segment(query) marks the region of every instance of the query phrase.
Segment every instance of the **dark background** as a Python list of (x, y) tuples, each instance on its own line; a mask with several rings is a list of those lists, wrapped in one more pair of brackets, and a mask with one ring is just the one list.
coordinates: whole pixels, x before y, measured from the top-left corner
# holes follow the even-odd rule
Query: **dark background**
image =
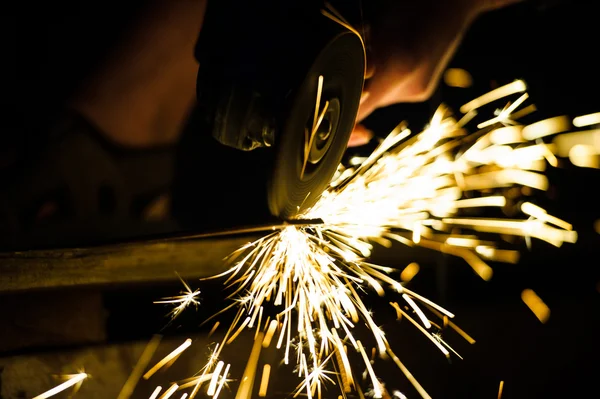
[[(579, 243), (558, 249), (534, 240), (532, 251), (527, 251), (523, 243), (516, 243), (525, 251), (519, 265), (495, 265), (495, 277), (489, 282), (480, 281), (463, 262), (433, 254), (413, 253), (400, 246), (376, 254), (375, 260), (401, 268), (407, 259), (418, 258), (423, 269), (412, 284), (414, 290), (452, 310), (457, 316), (456, 322), (479, 341), (473, 347), (451, 335), (449, 339), (465, 359), (449, 365), (408, 323), (393, 326), (392, 312), (384, 303), (373, 302), (373, 306), (399, 356), (432, 395), (441, 398), (496, 398), (499, 381), (505, 380), (504, 398), (591, 397), (597, 395), (598, 354), (597, 331), (600, 326), (598, 252), (599, 237), (592, 225), (600, 216), (597, 204), (598, 171), (565, 167), (547, 172), (553, 189), (536, 199), (549, 212), (570, 222), (579, 233)], [(481, 17), (469, 31), (451, 66), (464, 68), (473, 75), (474, 85), (466, 90), (441, 86), (430, 103), (399, 105), (375, 113), (366, 123), (382, 138), (399, 120), (407, 119), (416, 130), (423, 125), (441, 100), (457, 109), (462, 103), (496, 86), (521, 78), (528, 82), (530, 95), (539, 110), (535, 119), (562, 114), (575, 116), (600, 110), (597, 47), (598, 6), (568, 1), (541, 8), (530, 2)], [(89, 1), (85, 2), (64, 1), (35, 4), (24, 2), (4, 7), (0, 19), (2, 90), (0, 94), (1, 137), (7, 146), (18, 141), (32, 147), (44, 142), (42, 133), (61, 109), (62, 103), (109, 49), (144, 2)], [(250, 184), (227, 179), (228, 191), (210, 189), (224, 181), (220, 174), (207, 171), (219, 171), (230, 151), (218, 151), (208, 135), (201, 136), (201, 123), (193, 116), (186, 134), (189, 144), (182, 174), (178, 177), (179, 209), (175, 209), (186, 229), (202, 230), (219, 224), (246, 223), (242, 218), (248, 207), (260, 207), (261, 190), (249, 191)], [(161, 286), (98, 287), (84, 291), (27, 294), (51, 302), (51, 298), (100, 298), (106, 315), (106, 336), (88, 342), (114, 342), (144, 339), (165, 326), (164, 310), (151, 302), (157, 298), (170, 295), (180, 287), (177, 283)], [(519, 295), (524, 288), (533, 288), (553, 310), (549, 322), (543, 326), (523, 304)], [(410, 398), (417, 397), (392, 363), (377, 362), (378, 371), (391, 388), (395, 384)], [(33, 353), (55, 347), (72, 347), (74, 343), (65, 338), (50, 345), (42, 340), (8, 347), (6, 354)], [(209, 315), (220, 304), (220, 286), (203, 286), (203, 306), (198, 312)], [(176, 335), (197, 331), (197, 316), (191, 312), (165, 331)], [(1, 297), (4, 304), (20, 303), (20, 297)], [(198, 212), (191, 204), (204, 203), (205, 212)], [(242, 191), (249, 199), (241, 203), (235, 194)], [(190, 157), (190, 148), (199, 155)], [(9, 326), (11, 313), (5, 313)], [(75, 333), (72, 341), (81, 341)]]

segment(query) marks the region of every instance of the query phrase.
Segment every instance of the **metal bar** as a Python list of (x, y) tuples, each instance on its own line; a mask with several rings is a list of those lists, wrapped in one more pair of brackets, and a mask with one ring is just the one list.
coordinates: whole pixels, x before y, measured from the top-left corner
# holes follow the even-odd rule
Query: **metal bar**
[(181, 236), (95, 247), (40, 250), (6, 253), (0, 253), (0, 293), (13, 292), (36, 289), (59, 288), (92, 285), (169, 281), (175, 279), (177, 273), (184, 278), (197, 278), (206, 277), (223, 271), (225, 257), (243, 245), (259, 237), (258, 232), (271, 229), (271, 227), (255, 228), (209, 234)]
[(176, 273), (187, 279), (207, 277), (222, 272), (224, 267), (224, 258), (244, 245), (259, 238), (266, 232), (278, 230), (290, 225), (298, 226), (320, 224), (319, 220), (299, 220), (275, 225), (256, 226), (208, 233), (175, 235), (154, 239), (83, 248), (70, 248), (0, 253), (0, 293), (15, 292), (36, 289), (44, 289), (94, 285), (168, 281), (176, 279)]

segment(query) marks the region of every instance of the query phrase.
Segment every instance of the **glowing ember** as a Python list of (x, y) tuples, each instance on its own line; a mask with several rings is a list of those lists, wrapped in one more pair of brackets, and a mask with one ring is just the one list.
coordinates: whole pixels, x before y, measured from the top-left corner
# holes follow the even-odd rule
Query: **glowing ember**
[(192, 291), (188, 284), (179, 276), (178, 276), (183, 285), (185, 289), (179, 293), (181, 295), (170, 297), (164, 298), (161, 300), (153, 302), (156, 304), (165, 304), (174, 305), (173, 309), (169, 312), (168, 316), (170, 316), (173, 321), (183, 310), (192, 305), (196, 307), (200, 304), (197, 298), (200, 294), (200, 290)]
[(73, 375), (68, 375), (62, 376), (68, 379), (67, 381), (37, 396), (32, 399), (44, 399), (49, 398), (63, 391), (72, 387), (76, 390), (81, 384), (89, 375), (85, 373), (81, 373)]
[(525, 289), (521, 295), (522, 300), (542, 323), (546, 323), (550, 316), (550, 309), (543, 301), (533, 290), (529, 289)]
[(138, 361), (116, 399), (129, 399), (133, 393), (136, 386), (142, 376), (144, 369), (146, 368), (159, 345), (161, 340), (160, 336), (155, 335), (146, 346), (141, 356)]
[(192, 340), (188, 338), (186, 341), (160, 361), (143, 375), (143, 378), (147, 380), (153, 375), (160, 369), (173, 361), (185, 350), (192, 344)]
[(157, 386), (151, 395), (149, 399), (156, 399), (160, 393), (162, 389), (162, 387), (161, 386)]

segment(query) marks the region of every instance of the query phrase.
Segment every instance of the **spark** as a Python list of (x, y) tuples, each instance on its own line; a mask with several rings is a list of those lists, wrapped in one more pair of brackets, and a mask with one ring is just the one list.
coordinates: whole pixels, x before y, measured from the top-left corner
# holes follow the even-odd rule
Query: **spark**
[(472, 84), (472, 78), (469, 72), (463, 69), (459, 68), (449, 68), (444, 74), (443, 78), (446, 85), (451, 87), (464, 88), (469, 88)]
[(89, 377), (89, 375), (85, 373), (78, 373), (80, 374), (68, 375), (63, 376), (69, 379), (61, 384), (33, 398), (34, 399), (44, 399), (49, 398), (67, 389), (83, 382), (83, 380)]
[(259, 334), (260, 339), (256, 339), (255, 341), (244, 372), (235, 399), (250, 399), (252, 394), (252, 390), (258, 363), (260, 355), (263, 335), (264, 334), (260, 333)]
[(530, 141), (569, 130), (571, 127), (571, 121), (565, 116), (558, 116), (533, 123), (523, 128), (521, 134), (524, 139)]
[(573, 228), (571, 224), (564, 221), (560, 219), (548, 214), (544, 209), (534, 204), (528, 202), (524, 202), (521, 206), (523, 213), (535, 218), (554, 225), (559, 227), (565, 230), (571, 231)]
[(412, 280), (416, 275), (419, 272), (420, 268), (418, 264), (414, 262), (412, 263), (411, 263), (401, 272), (400, 277), (401, 281), (406, 283)]
[(525, 289), (521, 294), (521, 298), (528, 307), (542, 323), (546, 323), (550, 316), (550, 309), (543, 301), (533, 290), (529, 289)]
[[(369, 262), (374, 243), (390, 246), (392, 242), (421, 247), (462, 258), (483, 280), (489, 280), (494, 273), (487, 260), (516, 264), (520, 252), (500, 245), (500, 235), (519, 237), (529, 245), (534, 237), (556, 246), (577, 241), (577, 234), (569, 223), (553, 216), (532, 202), (522, 202), (514, 219), (492, 217), (519, 199), (510, 189), (546, 190), (550, 184), (543, 173), (548, 165), (555, 167), (562, 147), (557, 141), (576, 133), (560, 133), (570, 129), (570, 122), (562, 117), (527, 125), (520, 124), (519, 118), (534, 111), (523, 81), (515, 81), (464, 105), (460, 110), (466, 114), (457, 120), (447, 106), (440, 106), (424, 130), (414, 135), (404, 122), (398, 125), (369, 156), (345, 168), (341, 166), (328, 188), (313, 207), (298, 215), (298, 219), (320, 221), (285, 225), (231, 254), (229, 269), (213, 278), (223, 278), (231, 303), (217, 314), (233, 309), (235, 317), (197, 379), (195, 393), (201, 381), (211, 381), (209, 391), (213, 392), (224, 364), (220, 359), (224, 350), (245, 330), (254, 329), (255, 341), (235, 399), (251, 398), (261, 350), (273, 344), (280, 350), (283, 365), (294, 364), (294, 372), (301, 380), (292, 395), (322, 399), (325, 386), (338, 385), (342, 397), (354, 391), (363, 396), (354, 362), (362, 364), (369, 382), (368, 394), (376, 398), (383, 397), (384, 389), (363, 343), (370, 341), (375, 347), (375, 355), (390, 358), (424, 399), (430, 397), (392, 350), (384, 332), (362, 299), (372, 291), (380, 296), (395, 295), (403, 301), (390, 301), (399, 318), (408, 320), (448, 359), (460, 355), (441, 337), (447, 326), (471, 344), (476, 341), (450, 320), (454, 314), (405, 287), (418, 271), (418, 265), (412, 263), (394, 278), (395, 269)], [(321, 106), (321, 91), (324, 77), (319, 76), (312, 131), (305, 134), (304, 162), (313, 136), (327, 105)], [(479, 121), (476, 109), (507, 96), (520, 96), (502, 108), (492, 119)], [(366, 325), (368, 334), (359, 338), (353, 333), (356, 325)], [(260, 391), (264, 393), (269, 375), (264, 368)], [(479, 128), (474, 134), (467, 134), (471, 123)], [(575, 140), (596, 140), (589, 135)], [(555, 135), (553, 143), (546, 143), (550, 135)], [(267, 318), (267, 309), (276, 313)]]
[(263, 367), (261, 382), (258, 395), (260, 397), (266, 397), (267, 393), (268, 386), (271, 368), (270, 364), (265, 364)]
[(399, 391), (393, 391), (393, 398), (398, 399), (407, 399), (407, 398), (404, 394)]
[(175, 392), (177, 390), (178, 386), (177, 384), (172, 384), (168, 390), (163, 393), (163, 395), (161, 395), (159, 399), (167, 399), (171, 397)]
[(508, 96), (512, 94), (526, 91), (526, 84), (521, 80), (517, 80), (507, 85), (502, 86), (487, 93), (469, 102), (461, 107), (460, 111), (465, 114), (469, 112), (482, 106)]
[(180, 292), (180, 295), (169, 297), (164, 298), (158, 301), (153, 302), (156, 304), (171, 304), (176, 306), (167, 314), (171, 317), (171, 320), (173, 320), (177, 317), (188, 307), (192, 305), (196, 307), (200, 304), (197, 298), (200, 294), (200, 290), (192, 291), (188, 284), (178, 275), (178, 277), (184, 286), (184, 290)]
[(491, 126), (497, 123), (501, 123), (504, 125), (510, 125), (514, 123), (510, 118), (514, 110), (522, 104), (530, 96), (526, 93), (519, 97), (513, 104), (508, 104), (500, 111), (496, 117), (481, 123), (476, 127), (480, 129)]
[(163, 367), (168, 363), (172, 361), (176, 358), (185, 350), (192, 344), (192, 340), (188, 338), (186, 341), (160, 361), (143, 375), (143, 379), (147, 380), (159, 370)]
[(143, 370), (147, 367), (161, 340), (161, 336), (155, 335), (147, 344), (138, 361), (134, 367), (131, 373), (120, 392), (117, 399), (126, 399), (130, 398), (138, 382), (142, 376)]
[(215, 399), (217, 399), (222, 389), (227, 383), (231, 381), (227, 377), (229, 373), (229, 370), (231, 365), (227, 364), (224, 371), (223, 372), (219, 379), (216, 391), (213, 397)]
[(424, 399), (431, 399), (431, 397), (412, 374), (409, 370), (400, 360), (391, 349), (388, 345), (387, 351), (392, 360), (397, 366), (413, 386), (421, 396)]
[(600, 112), (597, 113), (589, 114), (576, 117), (573, 120), (573, 125), (577, 127), (581, 127), (593, 125), (598, 124), (600, 124)]
[(577, 166), (582, 167), (600, 169), (600, 159), (598, 156), (598, 150), (593, 147), (589, 145), (583, 144), (577, 144), (570, 148), (569, 155), (569, 159), (571, 163)]
[(273, 336), (278, 325), (278, 322), (275, 320), (271, 320), (271, 322), (270, 322), (262, 344), (263, 348), (268, 348), (270, 345)]
[(216, 391), (218, 382), (219, 380), (219, 376), (224, 366), (224, 362), (223, 361), (219, 361), (216, 366), (215, 370), (211, 379), (209, 385), (207, 392), (208, 397), (209, 396), (214, 396)]
[(304, 157), (300, 177), (302, 180), (306, 168), (309, 157), (314, 141), (317, 136), (317, 132), (325, 116), (325, 114), (329, 106), (329, 101), (325, 101), (325, 102), (321, 109), (321, 99), (324, 81), (323, 75), (318, 76), (318, 82), (316, 98), (316, 104), (314, 114), (313, 123), (311, 129), (305, 128), (305, 136)]
[(426, 305), (431, 312), (443, 320), (444, 324), (450, 327), (460, 335), (464, 339), (470, 344), (474, 344), (476, 341), (468, 334), (444, 315), (438, 311), (434, 308), (426, 304)]
[(372, 367), (371, 363), (367, 357), (365, 350), (360, 341), (356, 341), (359, 348), (359, 351), (363, 357), (369, 375), (373, 384), (373, 397), (377, 399), (378, 398), (382, 398), (382, 390), (381, 385), (378, 380)]
[(556, 136), (553, 140), (553, 143), (556, 148), (556, 153), (558, 156), (565, 157), (570, 156), (571, 149), (578, 145), (591, 149), (589, 150), (595, 154), (600, 153), (600, 129), (594, 129), (592, 130), (580, 131), (567, 133)]
[(500, 381), (498, 393), (497, 399), (501, 399), (503, 392), (504, 385), (504, 381), (502, 381), (504, 380)]
[(442, 343), (441, 340), (432, 333), (428, 331), (417, 322), (404, 311), (399, 307), (396, 302), (393, 307), (395, 308), (399, 315), (401, 315), (408, 320), (428, 338), (445, 356), (445, 357), (450, 358), (450, 353), (445, 347)]
[(208, 337), (212, 336), (216, 331), (220, 324), (220, 323), (218, 320), (213, 326), (213, 327), (210, 331), (208, 335)]
[[(179, 390), (193, 387), (193, 389), (189, 396), (189, 399), (194, 399), (205, 381), (210, 383), (214, 379), (218, 379), (221, 368), (222, 370), (222, 365), (217, 367), (219, 368), (219, 374), (215, 369), (213, 373), (208, 371), (213, 369), (215, 365), (219, 365), (220, 344), (217, 344), (209, 353), (208, 360), (204, 366), (199, 372), (199, 375), (180, 381), (179, 382)], [(222, 376), (221, 376), (215, 392), (213, 389), (215, 399), (217, 397), (223, 384), (226, 384), (227, 380), (226, 378), (230, 365), (228, 364), (225, 369)]]
[(162, 390), (162, 388), (161, 386), (157, 386), (149, 398), (150, 399), (156, 399)]

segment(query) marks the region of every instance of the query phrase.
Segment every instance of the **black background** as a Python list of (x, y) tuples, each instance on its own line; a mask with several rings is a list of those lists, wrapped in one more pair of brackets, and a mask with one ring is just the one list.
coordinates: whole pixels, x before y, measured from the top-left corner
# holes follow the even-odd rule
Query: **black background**
[[(465, 358), (450, 365), (407, 323), (396, 325), (385, 301), (372, 303), (400, 357), (435, 398), (496, 398), (499, 381), (505, 380), (504, 398), (597, 397), (598, 354), (597, 333), (600, 324), (598, 254), (599, 237), (592, 225), (600, 216), (597, 204), (598, 171), (566, 168), (549, 172), (552, 189), (537, 201), (557, 216), (572, 222), (580, 237), (578, 243), (557, 249), (534, 240), (532, 251), (525, 250), (519, 265), (495, 265), (495, 275), (491, 282), (480, 281), (462, 261), (429, 254), (422, 265), (423, 269), (413, 284), (413, 289), (457, 313), (457, 323), (478, 340), (472, 347), (454, 337), (448, 339)], [(495, 86), (521, 77), (528, 83), (530, 95), (539, 110), (537, 118), (565, 114), (574, 116), (600, 110), (597, 53), (598, 6), (567, 2), (546, 8), (537, 8), (528, 3), (481, 17), (468, 33), (451, 66), (464, 68), (472, 74), (475, 86), (465, 90), (441, 86), (430, 103), (394, 106), (376, 113), (366, 122), (381, 137), (400, 120), (407, 119), (416, 128), (423, 125), (441, 100), (455, 107)], [(61, 108), (63, 102), (113, 44), (144, 2), (86, 1), (33, 3), (23, 2), (6, 7), (1, 16), (1, 135), (6, 144), (21, 140), (33, 146), (42, 141), (39, 135)], [(210, 188), (222, 178), (206, 170), (217, 170), (229, 151), (214, 152), (211, 140), (196, 139), (198, 157), (185, 160), (187, 172), (178, 180), (181, 209), (175, 209), (191, 228), (203, 228), (216, 224), (238, 222), (246, 204), (235, 203), (233, 194)], [(163, 309), (151, 304), (156, 298), (172, 294), (178, 284), (163, 286), (108, 287), (102, 291), (108, 316), (108, 342), (144, 338), (160, 329), (165, 322)], [(533, 288), (553, 310), (549, 322), (543, 326), (519, 299), (523, 288)], [(381, 375), (391, 388), (396, 384), (410, 397), (417, 397), (392, 364), (377, 363)], [(397, 267), (413, 254), (399, 245), (392, 250), (378, 253), (375, 259)], [(204, 314), (219, 305), (220, 287), (203, 286)], [(217, 222), (190, 210), (188, 204), (200, 201), (208, 205), (207, 214), (214, 214), (210, 204), (221, 204)], [(168, 330), (175, 334), (197, 329), (193, 311)], [(263, 191), (251, 192), (251, 185), (226, 184), (234, 193), (242, 188), (247, 197), (261, 198)], [(201, 126), (193, 118), (186, 135), (197, 134)]]

